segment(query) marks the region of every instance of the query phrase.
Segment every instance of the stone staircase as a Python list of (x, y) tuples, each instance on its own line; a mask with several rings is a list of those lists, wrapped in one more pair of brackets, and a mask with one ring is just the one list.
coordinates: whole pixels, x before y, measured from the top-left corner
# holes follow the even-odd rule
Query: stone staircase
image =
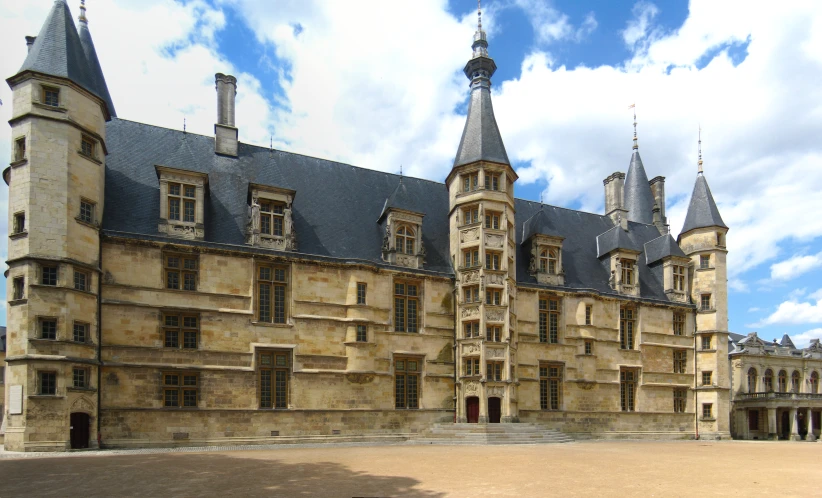
[(408, 442), (415, 444), (473, 445), (486, 444), (541, 444), (574, 442), (571, 438), (561, 432), (543, 427), (535, 424), (523, 423), (488, 424), (448, 423), (438, 423)]

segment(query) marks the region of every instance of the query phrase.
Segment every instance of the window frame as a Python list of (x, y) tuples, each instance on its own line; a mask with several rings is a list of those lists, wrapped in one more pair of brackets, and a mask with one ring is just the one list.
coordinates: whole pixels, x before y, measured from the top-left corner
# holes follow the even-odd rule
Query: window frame
[(636, 260), (628, 258), (620, 258), (622, 284), (624, 285), (631, 286), (635, 285), (636, 264)]
[(555, 247), (545, 247), (540, 250), (539, 257), (539, 272), (554, 275), (558, 274), (559, 262), (559, 249)]
[(753, 393), (757, 392), (758, 384), (758, 370), (754, 367), (749, 367), (747, 374), (747, 393)]
[(80, 155), (96, 160), (97, 141), (91, 137), (87, 135), (83, 134), (81, 137), (80, 151), (79, 149)]
[[(91, 372), (88, 367), (84, 367), (72, 366), (72, 387), (76, 389), (91, 389)], [(78, 377), (81, 382), (78, 386)]]
[[(420, 405), (422, 386), (422, 374), (423, 358), (415, 356), (398, 355), (393, 357), (394, 369), (394, 389), (395, 409), (400, 410), (406, 410), (419, 409)], [(417, 368), (411, 369), (409, 362), (416, 362)], [(413, 383), (408, 382), (411, 377), (415, 379)], [(410, 384), (414, 384), (412, 388)]]
[[(422, 295), (422, 286), (420, 282), (416, 281), (400, 279), (396, 279), (393, 283), (393, 306), (394, 332), (407, 333), (419, 333), (421, 326), (420, 321), (421, 315)], [(412, 287), (415, 289), (412, 295), (410, 292)], [(400, 289), (402, 285), (402, 293), (398, 292)], [(399, 302), (402, 302), (402, 306), (398, 306)], [(398, 313), (402, 313), (402, 318)]]
[(704, 293), (700, 295), (700, 311), (713, 311), (711, 300), (712, 294), (708, 293)]
[(713, 385), (713, 372), (709, 370), (707, 371), (702, 371), (701, 374), (701, 386), (705, 386), (708, 387)]
[(673, 391), (673, 409), (674, 413), (685, 413), (687, 405), (687, 389), (679, 388), (674, 388)]
[(417, 239), (416, 229), (408, 224), (400, 224), (397, 228), (394, 238), (395, 242), (395, 249), (397, 253), (411, 255), (416, 255)]
[(563, 401), (563, 375), (564, 365), (560, 363), (540, 363), (538, 367), (538, 371), (540, 398), (540, 409), (544, 411), (562, 411)]
[(486, 229), (490, 229), (497, 230), (501, 229), (501, 225), (502, 213), (495, 211), (486, 211), (485, 215), (485, 220), (484, 225)]
[(620, 350), (635, 350), (636, 328), (638, 310), (634, 306), (622, 305), (620, 308), (619, 334), (620, 344)]
[(787, 371), (783, 369), (779, 371), (777, 380), (778, 382), (778, 392), (783, 393), (788, 393), (787, 375)]
[(18, 300), (26, 298), (25, 287), (25, 276), (15, 276), (12, 280), (13, 287), (12, 290), (12, 300)]
[(672, 353), (673, 357), (673, 373), (678, 374), (683, 374), (687, 373), (687, 350), (683, 349), (674, 349)]
[[(188, 224), (195, 224), (197, 216), (197, 185), (180, 181), (168, 181), (166, 198), (167, 208), (167, 221)], [(187, 219), (189, 207), (191, 211), (191, 219)], [(172, 208), (174, 202), (176, 202), (176, 212)], [(174, 187), (178, 188), (177, 192), (174, 191)], [(190, 191), (194, 195), (187, 195)]]
[[(199, 408), (201, 397), (201, 379), (200, 372), (194, 371), (162, 371), (161, 377), (162, 407), (166, 409), (194, 409)], [(194, 404), (187, 404), (187, 400), (186, 396), (193, 391), (194, 393)], [(175, 377), (179, 380), (175, 383), (169, 383), (169, 377)], [(186, 384), (193, 376), (195, 384)], [(172, 392), (176, 394), (172, 399), (167, 395)], [(170, 404), (173, 399), (177, 404)]]
[(26, 160), (27, 158), (26, 136), (15, 138), (14, 143), (14, 162), (18, 162)]
[(485, 303), (487, 305), (494, 306), (498, 306), (502, 305), (502, 291), (497, 289), (492, 289), (486, 288), (485, 293), (486, 298)]
[(486, 380), (489, 382), (503, 382), (505, 379), (505, 374), (504, 361), (494, 360), (486, 360)]
[(678, 336), (685, 336), (685, 328), (686, 318), (684, 313), (674, 312), (672, 317), (672, 321), (673, 335)]
[(801, 374), (796, 370), (794, 370), (791, 375), (791, 383), (790, 388), (792, 393), (799, 393), (801, 384)]
[(493, 191), (501, 191), (502, 184), (501, 179), (502, 175), (499, 173), (494, 173), (484, 172), (485, 182), (485, 189)]
[(259, 215), (260, 237), (281, 238), (285, 236), (285, 215), (286, 203), (265, 198), (258, 198), (259, 208)]
[(256, 297), (255, 301), (257, 322), (279, 325), (284, 325), (288, 323), (289, 317), (289, 306), (290, 274), (288, 266), (269, 263), (257, 263), (255, 271), (255, 285)]
[[(42, 264), (40, 267), (40, 278), (39, 283), (40, 285), (49, 286), (55, 287), (59, 285), (60, 281), (59, 274), (59, 265)], [(53, 284), (52, 281), (52, 276), (53, 278)]]
[(462, 193), (472, 192), (479, 189), (479, 171), (473, 171), (461, 174), (462, 182)]
[[(199, 255), (189, 253), (163, 252), (163, 281), (165, 290), (171, 290), (196, 292), (199, 286)], [(176, 284), (172, 287), (170, 279), (172, 274), (176, 274)], [(189, 261), (193, 261), (193, 267), (186, 266)], [(176, 266), (171, 263), (174, 258), (177, 259)]]
[(765, 389), (765, 392), (774, 392), (774, 388), (773, 377), (774, 379), (773, 369), (767, 368), (763, 375), (763, 389)]
[(710, 263), (711, 258), (710, 255), (700, 255), (699, 266), (700, 269), (709, 269), (711, 268)]
[[(293, 368), (292, 351), (283, 349), (260, 349), (256, 351), (257, 368), (256, 377), (257, 383), (258, 405), (259, 409), (270, 410), (288, 410), (291, 402), (291, 395), (290, 391)], [(263, 380), (267, 373), (269, 379)], [(265, 388), (267, 381), (269, 389)], [(267, 363), (266, 358), (271, 358)], [(279, 362), (280, 358), (284, 361)]]
[(362, 282), (357, 282), (356, 286), (356, 304), (361, 305), (367, 305), (367, 284)]
[(593, 305), (589, 304), (585, 304), (585, 325), (592, 325), (593, 313)]
[(561, 298), (557, 296), (551, 296), (545, 295), (538, 298), (538, 331), (540, 343), (555, 344), (559, 344), (561, 332), (560, 329), (562, 310)]
[(685, 292), (685, 267), (681, 265), (672, 265), (673, 285), (673, 290), (679, 292)]
[(481, 221), (479, 215), (479, 205), (473, 205), (471, 206), (467, 206), (462, 208), (461, 213), (462, 211), (463, 221), (462, 226), (478, 223)]
[(91, 284), (91, 274), (86, 271), (74, 269), (73, 288), (76, 290), (84, 292), (90, 292)]
[(619, 373), (620, 377), (620, 393), (621, 411), (626, 412), (636, 412), (636, 399), (637, 389), (639, 382), (639, 371), (634, 368), (621, 368)]
[(713, 350), (712, 334), (702, 334), (700, 342), (701, 347), (701, 351), (709, 351)]
[[(59, 108), (61, 99), (60, 96), (62, 90), (58, 87), (50, 86), (46, 85), (42, 85), (41, 88), (42, 91), (41, 96), (42, 98), (41, 103), (46, 106), (55, 108)], [(50, 94), (53, 94), (53, 99), (50, 98)]]
[(480, 303), (480, 298), (479, 285), (472, 285), (468, 286), (462, 286), (463, 304)]
[[(199, 313), (195, 313), (170, 310), (166, 310), (161, 313), (160, 322), (160, 341), (164, 349), (181, 350), (199, 350), (201, 338), (201, 317)], [(193, 334), (194, 340), (194, 347), (190, 346), (190, 334)], [(168, 340), (173, 337), (173, 341)]]
[(712, 407), (713, 407), (713, 403), (703, 403), (702, 406), (702, 420), (712, 420), (714, 419)]
[(480, 337), (480, 321), (463, 321), (463, 338), (473, 338)]
[(584, 339), (584, 354), (587, 355), (593, 355), (593, 351), (594, 341), (590, 339), (586, 339), (585, 341)]
[(498, 271), (502, 270), (502, 261), (503, 257), (501, 252), (491, 251), (485, 251), (485, 269)]
[[(90, 324), (86, 322), (75, 321), (72, 325), (72, 342), (86, 344), (90, 343)], [(78, 331), (82, 331), (82, 340), (78, 340)]]
[[(37, 370), (37, 394), (40, 396), (57, 396), (57, 379), (58, 373), (53, 370)], [(44, 375), (53, 376), (49, 383), (45, 382)], [(49, 392), (44, 392), (48, 384), (50, 387)]]
[(82, 222), (90, 224), (96, 224), (96, 203), (92, 201), (85, 198), (80, 198), (80, 206), (79, 213), (77, 219)]
[(463, 268), (477, 268), (481, 266), (479, 255), (479, 248), (475, 247), (474, 248), (464, 249), (463, 252)]
[(818, 394), (819, 382), (819, 375), (817, 371), (812, 371), (809, 377), (809, 382), (810, 386), (809, 391), (812, 394)]
[(355, 332), (356, 336), (355, 338), (356, 342), (365, 343), (363, 342), (368, 342), (368, 328), (366, 324), (356, 324), (356, 328)]
[(490, 342), (494, 342), (498, 343), (501, 342), (502, 334), (502, 327), (498, 325), (486, 325), (486, 341)]
[(481, 376), (480, 365), (480, 357), (468, 357), (463, 359), (463, 377), (470, 377)]
[(13, 214), (12, 229), (11, 235), (15, 235), (22, 234), (27, 232), (26, 223), (26, 215), (25, 211), (19, 211)]
[[(38, 317), (37, 322), (37, 329), (38, 334), (37, 338), (43, 340), (51, 340), (55, 341), (58, 340), (59, 334), (59, 323), (57, 317)], [(53, 335), (53, 337), (46, 337), (46, 323), (53, 324), (53, 330), (50, 330), (48, 335)]]

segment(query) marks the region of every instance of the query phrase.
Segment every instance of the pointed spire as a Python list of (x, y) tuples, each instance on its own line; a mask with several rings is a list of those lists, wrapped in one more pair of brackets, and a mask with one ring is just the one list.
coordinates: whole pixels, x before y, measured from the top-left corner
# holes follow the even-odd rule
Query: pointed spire
[(81, 0), (80, 13), (79, 18), (79, 22), (88, 24), (88, 21), (86, 17), (86, 13), (85, 0)]
[(634, 109), (634, 125), (633, 151), (623, 190), (624, 208), (628, 211), (627, 216), (628, 221), (646, 224), (654, 224), (653, 213), (655, 201), (638, 149), (635, 104), (628, 107)]
[(79, 37), (93, 77), (95, 88), (93, 91), (105, 101), (111, 116), (116, 118), (116, 113), (113, 104), (97, 54), (94, 45), (88, 26), (88, 21), (86, 14), (85, 0), (81, 0), (81, 7)]
[(724, 223), (719, 212), (711, 192), (704, 174), (700, 172), (697, 177), (691, 198), (683, 227), (680, 233), (680, 237), (685, 233), (694, 229), (700, 228), (713, 227), (728, 228)]
[(487, 34), (482, 30), (480, 5), (478, 0), (478, 28), (473, 38), (472, 49), (472, 58), (468, 61), (463, 70), (466, 76), (471, 82), (471, 92), (466, 123), (454, 163), (454, 167), (482, 160), (506, 164), (510, 164), (495, 118), (492, 107), (490, 90), (492, 77), (497, 68), (495, 63), (488, 53)]
[(702, 158), (701, 141), (701, 126), (699, 127), (698, 144), (698, 174), (703, 174), (703, 162)]
[(635, 150), (638, 150), (637, 128), (637, 122), (636, 115), (635, 104), (632, 106), (634, 110), (633, 115), (633, 126), (634, 130), (633, 139), (633, 147), (631, 147)]

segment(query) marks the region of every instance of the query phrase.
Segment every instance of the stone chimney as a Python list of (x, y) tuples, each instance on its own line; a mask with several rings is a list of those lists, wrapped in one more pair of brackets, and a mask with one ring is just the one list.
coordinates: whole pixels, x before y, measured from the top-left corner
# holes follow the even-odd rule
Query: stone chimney
[(27, 47), (27, 51), (30, 52), (34, 43), (36, 39), (36, 36), (26, 36), (25, 38)]
[(238, 130), (235, 126), (235, 113), (236, 79), (234, 76), (217, 73), (215, 79), (217, 94), (217, 102), (218, 118), (215, 127), (215, 152), (218, 154), (236, 157), (238, 156)]
[(665, 177), (657, 176), (649, 181), (649, 185), (655, 202), (655, 207), (659, 207), (659, 217), (654, 216), (654, 223), (662, 234), (668, 233), (667, 219), (665, 213), (665, 192), (664, 187)]
[(628, 212), (624, 207), (624, 186), (625, 174), (620, 172), (615, 172), (603, 181), (605, 188), (605, 214), (616, 224), (618, 221), (623, 229), (627, 231), (627, 216)]

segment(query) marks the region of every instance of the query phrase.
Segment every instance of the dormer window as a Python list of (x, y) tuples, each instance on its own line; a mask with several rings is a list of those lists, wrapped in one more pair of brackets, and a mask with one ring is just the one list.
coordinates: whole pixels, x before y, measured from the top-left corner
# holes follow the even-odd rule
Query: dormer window
[(410, 255), (415, 255), (415, 245), (416, 235), (413, 229), (407, 226), (400, 226), (398, 229), (396, 234), (395, 245), (397, 252)]
[(282, 204), (264, 201), (260, 203), (260, 230), (262, 235), (283, 236), (284, 208), (286, 207)]
[(672, 265), (673, 277), (673, 287), (675, 291), (680, 292), (685, 292), (685, 267), (680, 265)]
[(622, 271), (622, 281), (623, 285), (634, 285), (635, 267), (635, 261), (630, 259), (624, 258), (620, 260)]
[(161, 198), (159, 231), (170, 236), (192, 239), (202, 239), (204, 235), (203, 205), (208, 178), (206, 174), (192, 171), (175, 169), (162, 166), (155, 166), (159, 178)]
[(558, 252), (556, 248), (548, 248), (550, 249), (545, 249), (540, 252), (540, 259), (539, 268), (542, 273), (556, 274), (558, 266)]
[(293, 226), (292, 205), (295, 191), (267, 185), (250, 184), (248, 196), (248, 219), (246, 231), (246, 244), (278, 250), (296, 250), (296, 233)]
[(463, 192), (468, 192), (477, 190), (479, 187), (479, 173), (477, 172), (467, 174), (463, 175)]

